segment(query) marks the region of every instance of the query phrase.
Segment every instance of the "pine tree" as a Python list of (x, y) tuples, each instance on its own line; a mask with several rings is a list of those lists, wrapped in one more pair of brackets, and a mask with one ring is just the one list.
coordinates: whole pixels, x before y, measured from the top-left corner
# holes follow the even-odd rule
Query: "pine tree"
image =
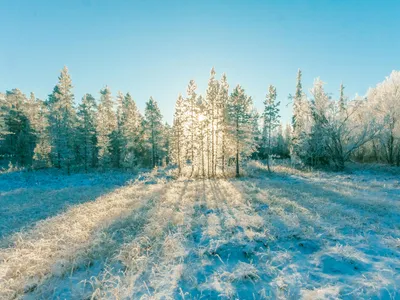
[(275, 102), (277, 97), (276, 90), (275, 86), (269, 85), (269, 93), (266, 97), (266, 99), (264, 102), (264, 113), (263, 115), (264, 119), (263, 130), (263, 143), (267, 153), (267, 161), (268, 171), (270, 171), (270, 159), (272, 147), (272, 135), (274, 131), (279, 125), (279, 108), (280, 102)]
[(52, 148), (54, 160), (56, 161), (56, 166), (59, 168), (65, 167), (70, 175), (70, 170), (74, 157), (76, 126), (76, 112), (74, 106), (73, 107), (74, 96), (72, 92), (72, 82), (66, 66), (61, 71), (58, 83), (51, 94), (47, 103), (50, 111), (49, 116), (49, 120), (51, 131)]
[(162, 127), (162, 116), (160, 110), (156, 101), (151, 97), (146, 103), (145, 114), (145, 121), (146, 135), (148, 139), (148, 142), (150, 146), (150, 150), (152, 155), (151, 158), (151, 164), (153, 168), (158, 165), (161, 159), (160, 155)]
[(211, 148), (211, 172), (212, 176), (215, 176), (216, 168), (216, 151), (217, 147), (216, 142), (216, 134), (215, 125), (217, 117), (216, 113), (217, 113), (217, 100), (219, 92), (219, 85), (217, 80), (215, 80), (215, 71), (212, 67), (210, 74), (210, 78), (208, 84), (206, 102), (207, 100), (209, 108), (208, 117), (210, 122)]
[(117, 129), (117, 118), (114, 109), (114, 104), (109, 87), (107, 85), (104, 89), (100, 90), (101, 97), (100, 98), (100, 102), (98, 106), (98, 111), (96, 123), (97, 140), (98, 154), (98, 158), (100, 165), (103, 169), (109, 166), (113, 162), (112, 147), (112, 136), (113, 132)]
[(31, 126), (30, 121), (27, 116), (27, 106), (28, 101), (23, 93), (18, 89), (14, 89), (6, 92), (6, 114), (4, 120), (7, 134), (4, 141), (4, 153), (10, 157), (16, 164), (23, 167), (31, 164), (33, 153), (32, 145), (34, 137)]
[(292, 129), (293, 130), (292, 134), (292, 138), (291, 145), (292, 143), (291, 156), (292, 159), (299, 156), (301, 151), (302, 135), (304, 135), (303, 116), (304, 112), (303, 111), (304, 104), (303, 103), (303, 93), (301, 80), (302, 76), (301, 70), (299, 68), (297, 75), (297, 81), (295, 95), (290, 97), (293, 101)]
[(123, 98), (121, 109), (121, 126), (122, 149), (122, 165), (126, 168), (132, 169), (139, 164), (142, 157), (143, 147), (143, 131), (142, 124), (143, 118), (137, 108), (136, 104), (131, 95), (128, 92)]
[(228, 112), (227, 105), (229, 97), (229, 86), (227, 81), (226, 74), (223, 74), (221, 78), (219, 86), (220, 86), (217, 101), (218, 116), (217, 119), (217, 137), (220, 136), (221, 144), (217, 143), (217, 147), (221, 148), (220, 149), (221, 155), (221, 165), (222, 173), (226, 172), (225, 171), (226, 157), (228, 153), (227, 149), (228, 133), (229, 126), (228, 125)]
[[(196, 114), (197, 126), (196, 139), (199, 144), (198, 151), (198, 155), (199, 167), (201, 171), (202, 177), (205, 177), (205, 143), (207, 148), (208, 146), (209, 138), (206, 139), (207, 133), (207, 129), (209, 124), (209, 120), (207, 117), (207, 113), (209, 112), (207, 103), (206, 102), (201, 95), (199, 95), (196, 104)], [(212, 152), (211, 156), (208, 150), (207, 153), (207, 161), (212, 161)], [(210, 176), (210, 167), (213, 168), (208, 162), (207, 167), (208, 176)]]
[(340, 92), (338, 104), (339, 106), (339, 111), (341, 116), (344, 117), (344, 115), (346, 111), (346, 99), (344, 95), (344, 87), (343, 83), (341, 83), (339, 92)]
[(33, 154), (32, 166), (36, 169), (48, 167), (51, 165), (50, 155), (51, 153), (51, 143), (48, 130), (48, 112), (44, 102), (39, 99), (35, 97), (34, 93), (31, 93), (26, 106), (26, 115), (30, 123), (31, 132), (32, 136), (30, 140), (29, 152)]
[(196, 98), (197, 96), (195, 90), (198, 88), (194, 80), (191, 80), (187, 88), (187, 98), (184, 105), (185, 111), (185, 126), (187, 129), (186, 137), (187, 143), (187, 149), (192, 168), (191, 169), (191, 175), (193, 175), (194, 169), (196, 145), (195, 137), (196, 129)]
[(184, 144), (184, 129), (185, 131), (184, 122), (184, 100), (180, 93), (176, 102), (175, 109), (173, 124), (173, 161), (177, 164), (178, 168), (178, 175), (181, 175), (183, 162)]
[(89, 167), (93, 168), (96, 166), (97, 158), (97, 146), (96, 148), (97, 141), (96, 128), (97, 106), (96, 102), (94, 98), (91, 94), (85, 94), (82, 99), (82, 102), (79, 106), (77, 116), (78, 114), (78, 125), (79, 131), (78, 136), (78, 140), (80, 144), (83, 160), (84, 168), (87, 173)]
[(252, 121), (252, 99), (246, 95), (244, 89), (239, 85), (237, 85), (230, 97), (228, 104), (228, 110), (230, 129), (230, 133), (233, 138), (235, 153), (236, 177), (240, 177), (240, 167), (241, 161), (250, 155), (254, 149), (254, 139)]

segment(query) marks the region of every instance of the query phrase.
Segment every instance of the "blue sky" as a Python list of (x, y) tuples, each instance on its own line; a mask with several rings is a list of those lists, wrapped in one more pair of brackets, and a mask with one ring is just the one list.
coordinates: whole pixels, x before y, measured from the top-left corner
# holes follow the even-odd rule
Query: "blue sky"
[(87, 92), (98, 98), (100, 89), (107, 84), (115, 95), (118, 90), (131, 93), (142, 111), (145, 102), (151, 95), (158, 101), (166, 121), (171, 122), (176, 98), (179, 92), (185, 93), (190, 78), (196, 80), (200, 91), (204, 94), (211, 67), (215, 66), (218, 77), (225, 71), (231, 88), (240, 82), (260, 110), (269, 84), (276, 85), (284, 122), (290, 118), (291, 106), (287, 106), (289, 93), (294, 93), (297, 68), (301, 68), (303, 72), (303, 85), (308, 90), (317, 76), (327, 83), (326, 90), (336, 96), (341, 81), (345, 83), (347, 95), (364, 94), (369, 86), (373, 86), (390, 74), (393, 69), (400, 69), (400, 1), (337, 0), (333, 1), (112, 1), (82, 0), (78, 1), (34, 1), (0, 0), (0, 91), (17, 87), (26, 93), (32, 91), (43, 100), (51, 92), (63, 65), (67, 65), (72, 77), (76, 101), (80, 101), (83, 94)]

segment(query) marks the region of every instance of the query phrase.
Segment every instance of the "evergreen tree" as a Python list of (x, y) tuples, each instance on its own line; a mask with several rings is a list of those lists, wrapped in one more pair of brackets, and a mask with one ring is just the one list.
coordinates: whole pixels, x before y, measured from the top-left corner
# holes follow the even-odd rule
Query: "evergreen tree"
[(344, 115), (346, 110), (346, 106), (347, 100), (344, 95), (344, 87), (343, 83), (341, 83), (339, 93), (339, 102), (338, 100), (340, 114), (343, 116)]
[(94, 168), (97, 162), (97, 147), (96, 122), (97, 106), (96, 102), (94, 98), (91, 94), (85, 94), (82, 99), (82, 102), (79, 106), (77, 116), (78, 114), (78, 129), (79, 127), (78, 140), (80, 145), (81, 153), (85, 170), (87, 172), (89, 167)]
[[(205, 177), (205, 156), (206, 152), (205, 147), (209, 147), (209, 143), (210, 139), (208, 138), (207, 131), (209, 123), (209, 118), (207, 118), (207, 113), (209, 112), (207, 103), (206, 102), (201, 95), (199, 95), (196, 104), (196, 115), (197, 125), (196, 140), (199, 144), (198, 151), (198, 156), (197, 154), (199, 164), (198, 164), (202, 177)], [(212, 162), (212, 158), (213, 154), (207, 148), (207, 168), (208, 176), (210, 176), (210, 168), (213, 169)], [(211, 129), (210, 131), (211, 135), (212, 133)]]
[(264, 119), (263, 128), (263, 145), (266, 150), (266, 154), (267, 160), (268, 171), (270, 171), (270, 159), (272, 148), (273, 131), (279, 126), (279, 108), (280, 102), (276, 102), (276, 96), (277, 98), (276, 89), (274, 86), (270, 85), (269, 88), (269, 92), (264, 103), (264, 108), (263, 121)]
[(156, 101), (151, 97), (146, 103), (145, 114), (145, 121), (146, 135), (148, 139), (148, 143), (150, 147), (151, 155), (151, 164), (153, 168), (159, 165), (160, 161), (163, 157), (160, 157), (162, 137), (161, 136), (163, 127), (162, 124), (162, 116), (160, 110)]
[(189, 159), (192, 167), (191, 172), (193, 174), (195, 166), (194, 163), (195, 159), (196, 145), (195, 137), (196, 129), (196, 98), (197, 96), (195, 90), (198, 88), (194, 80), (190, 80), (187, 90), (187, 98), (185, 102), (185, 126), (187, 130), (185, 139), (187, 140), (187, 147), (186, 147), (188, 154)]
[(221, 142), (219, 146), (218, 139), (217, 140), (217, 149), (220, 148), (221, 158), (221, 165), (222, 173), (226, 172), (225, 171), (226, 157), (228, 153), (227, 149), (228, 137), (229, 134), (228, 129), (229, 129), (228, 122), (228, 112), (227, 105), (229, 97), (229, 86), (227, 81), (226, 74), (223, 74), (220, 81), (219, 88), (220, 86), (217, 101), (217, 108), (218, 112), (217, 116), (217, 139), (220, 135)]
[(143, 118), (140, 113), (131, 95), (128, 92), (123, 98), (121, 109), (121, 126), (122, 150), (122, 165), (126, 168), (133, 168), (138, 165), (143, 157), (144, 146), (143, 143), (143, 130), (142, 126)]
[(22, 167), (30, 165), (32, 161), (33, 152), (32, 145), (34, 137), (30, 122), (27, 116), (28, 106), (26, 96), (18, 89), (14, 89), (6, 92), (6, 113), (4, 122), (5, 124), (7, 134), (4, 141), (4, 154), (10, 157), (13, 162)]
[(246, 95), (244, 89), (239, 85), (237, 85), (230, 97), (228, 104), (228, 112), (230, 129), (230, 133), (233, 138), (235, 155), (236, 173), (236, 177), (240, 177), (240, 167), (241, 161), (250, 155), (254, 150), (255, 145), (254, 140), (252, 121), (252, 99)]
[(177, 164), (178, 168), (178, 175), (181, 175), (182, 170), (182, 166), (184, 162), (183, 160), (184, 146), (184, 129), (185, 131), (184, 122), (184, 100), (180, 93), (176, 102), (175, 109), (173, 124), (173, 161)]
[(216, 170), (216, 152), (217, 148), (216, 141), (216, 130), (215, 126), (217, 121), (217, 100), (219, 92), (219, 85), (217, 80), (215, 80), (215, 71), (212, 67), (210, 74), (210, 78), (208, 84), (206, 101), (208, 102), (209, 111), (207, 115), (209, 119), (210, 130), (211, 140), (210, 139), (211, 147), (210, 159), (211, 167), (211, 173), (214, 177)]
[(100, 98), (100, 102), (98, 106), (98, 110), (96, 124), (97, 140), (98, 154), (98, 158), (100, 165), (103, 169), (111, 165), (113, 161), (112, 144), (112, 136), (113, 132), (117, 129), (117, 118), (114, 109), (114, 104), (109, 87), (107, 85), (104, 89), (100, 90), (101, 97)]
[(74, 159), (74, 155), (76, 130), (76, 112), (74, 106), (73, 107), (74, 96), (72, 92), (72, 82), (67, 67), (64, 67), (61, 72), (58, 83), (54, 89), (52, 94), (49, 98), (48, 103), (50, 111), (49, 117), (49, 121), (51, 129), (51, 135), (53, 155), (55, 158), (56, 164), (58, 168), (66, 167), (68, 174), (70, 174), (71, 165)]

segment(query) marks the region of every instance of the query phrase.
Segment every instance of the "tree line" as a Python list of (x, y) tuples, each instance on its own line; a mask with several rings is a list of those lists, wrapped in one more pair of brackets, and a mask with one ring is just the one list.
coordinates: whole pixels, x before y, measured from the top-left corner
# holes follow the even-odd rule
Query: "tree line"
[(72, 82), (68, 69), (64, 67), (52, 92), (46, 100), (37, 99), (33, 93), (28, 97), (17, 88), (0, 94), (0, 154), (3, 160), (17, 166), (36, 169), (54, 167), (70, 171), (78, 169), (95, 169), (153, 167), (171, 164), (176, 165), (178, 173), (190, 176), (211, 177), (220, 176), (232, 171), (239, 177), (242, 165), (248, 158), (265, 160), (269, 170), (271, 158), (289, 158), (296, 164), (316, 166), (329, 166), (339, 170), (344, 168), (345, 162), (351, 159), (366, 162), (384, 162), (400, 165), (400, 72), (394, 71), (386, 80), (369, 90), (366, 97), (356, 97), (350, 100), (345, 96), (343, 83), (340, 87), (339, 99), (333, 99), (324, 89), (324, 83), (317, 77), (308, 95), (302, 90), (302, 74), (299, 69), (294, 95), (289, 96), (293, 106), (292, 123), (283, 125), (280, 120), (280, 104), (277, 100), (277, 90), (273, 85), (269, 86), (264, 102), (264, 110), (260, 113), (253, 107), (253, 101), (240, 84), (230, 90), (225, 73), (217, 80), (215, 69), (211, 70), (207, 88), (204, 95), (197, 91), (196, 81), (190, 80), (185, 94), (177, 97), (172, 127), (163, 121), (163, 117), (156, 101), (151, 97), (146, 103), (144, 114), (139, 111), (132, 96), (118, 92), (114, 98), (108, 85), (99, 91), (99, 100), (90, 94), (85, 94), (76, 106)]

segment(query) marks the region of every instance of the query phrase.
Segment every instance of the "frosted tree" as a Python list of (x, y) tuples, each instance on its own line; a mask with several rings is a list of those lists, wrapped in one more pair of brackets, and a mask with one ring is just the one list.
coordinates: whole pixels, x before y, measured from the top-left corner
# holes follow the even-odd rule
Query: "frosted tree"
[(51, 156), (51, 145), (50, 138), (48, 130), (49, 123), (48, 122), (48, 111), (46, 107), (44, 102), (39, 99), (35, 97), (34, 93), (31, 93), (27, 103), (26, 112), (27, 117), (30, 123), (31, 130), (34, 137), (30, 139), (31, 143), (29, 149), (30, 153), (33, 153), (33, 159), (32, 166), (37, 169), (48, 167), (51, 165), (50, 154)]
[(109, 166), (112, 162), (113, 158), (111, 150), (112, 148), (112, 136), (113, 132), (117, 129), (117, 119), (116, 114), (114, 110), (114, 104), (109, 87), (107, 86), (100, 91), (101, 96), (100, 98), (100, 102), (98, 106), (98, 110), (96, 124), (97, 140), (98, 154), (98, 158), (100, 165), (103, 169)]
[(342, 93), (337, 102), (332, 101), (323, 88), (324, 83), (318, 78), (317, 78), (311, 91), (313, 98), (311, 105), (313, 124), (309, 140), (308, 157), (308, 163), (313, 165), (324, 164), (332, 164), (338, 170), (344, 169), (344, 164), (357, 149), (375, 137), (380, 129), (379, 124), (375, 121), (375, 117), (370, 115), (365, 99), (356, 99), (346, 103), (343, 108), (342, 102), (345, 97)]
[(270, 157), (272, 153), (272, 144), (273, 134), (275, 130), (280, 124), (279, 120), (280, 116), (279, 113), (279, 108), (280, 102), (276, 102), (277, 93), (276, 92), (276, 88), (270, 84), (269, 91), (264, 102), (263, 125), (263, 145), (266, 150), (267, 161), (268, 171), (270, 171)]
[(76, 119), (76, 112), (74, 106), (74, 96), (72, 92), (72, 82), (66, 66), (61, 71), (58, 84), (57, 84), (49, 98), (48, 103), (50, 111), (49, 117), (49, 121), (51, 129), (52, 150), (54, 159), (58, 168), (65, 167), (69, 175), (70, 169), (74, 159), (75, 149)]
[(292, 99), (293, 103), (292, 128), (291, 157), (294, 161), (305, 154), (305, 147), (304, 145), (306, 142), (309, 129), (308, 119), (309, 117), (309, 113), (308, 102), (303, 91), (301, 79), (302, 79), (302, 73), (299, 68), (297, 75), (297, 79), (296, 90), (294, 96), (290, 95), (289, 98)]
[(162, 144), (161, 151), (162, 165), (164, 166), (169, 165), (172, 155), (172, 128), (167, 122), (163, 125), (162, 132), (161, 137), (162, 137), (161, 141)]
[(347, 99), (344, 94), (344, 87), (343, 83), (341, 83), (339, 91), (339, 99), (338, 103), (340, 114), (343, 115), (345, 114), (347, 103)]
[[(205, 178), (205, 152), (206, 152), (205, 148), (210, 146), (206, 143), (210, 141), (207, 137), (207, 129), (209, 124), (209, 120), (207, 117), (208, 110), (208, 106), (206, 102), (201, 95), (197, 98), (196, 108), (197, 130), (196, 139), (199, 144), (198, 151), (198, 155), (199, 167), (201, 171), (201, 175)], [(212, 154), (207, 150), (207, 160), (211, 162), (212, 160)], [(210, 168), (214, 168), (208, 162), (207, 167), (208, 176), (209, 176)]]
[(126, 168), (133, 168), (139, 164), (142, 157), (143, 147), (144, 147), (142, 122), (143, 118), (140, 113), (132, 96), (128, 93), (122, 98), (121, 107), (121, 118), (120, 122), (122, 142), (122, 165)]
[(79, 130), (78, 135), (78, 140), (80, 145), (82, 160), (83, 158), (83, 164), (86, 172), (88, 171), (89, 167), (93, 168), (96, 166), (97, 158), (97, 141), (96, 128), (97, 106), (96, 102), (94, 98), (91, 94), (85, 94), (82, 99), (82, 101), (78, 108), (78, 126)]
[(383, 158), (387, 163), (400, 165), (400, 71), (393, 71), (384, 81), (380, 83), (374, 88), (369, 90), (367, 96), (371, 112), (374, 111), (377, 118), (377, 122), (383, 124), (382, 130), (378, 137), (378, 141), (379, 141)]
[(252, 121), (252, 99), (246, 95), (244, 89), (239, 85), (237, 85), (230, 96), (227, 107), (228, 111), (230, 133), (233, 138), (236, 170), (236, 177), (240, 177), (240, 165), (242, 160), (249, 156), (254, 150), (254, 139)]
[(217, 158), (216, 160), (217, 153), (216, 155), (217, 146), (216, 142), (217, 136), (216, 125), (218, 121), (217, 118), (218, 109), (217, 106), (219, 90), (219, 84), (215, 77), (215, 71), (212, 67), (210, 74), (207, 90), (206, 100), (208, 103), (209, 111), (207, 115), (209, 119), (210, 130), (211, 140), (210, 139), (211, 147), (210, 159), (211, 167), (211, 173), (213, 177), (216, 172)]
[[(229, 97), (229, 86), (227, 80), (226, 74), (223, 74), (220, 81), (219, 88), (220, 86), (217, 101), (217, 118), (216, 122), (217, 142), (216, 141), (217, 147), (217, 157), (218, 155), (218, 148), (220, 149), (221, 161), (221, 165), (222, 173), (226, 172), (225, 171), (226, 159), (228, 153), (227, 149), (228, 137), (229, 139), (228, 112), (227, 105)], [(221, 141), (219, 144), (219, 140)]]
[(161, 136), (163, 128), (162, 121), (162, 116), (160, 110), (156, 101), (151, 97), (146, 103), (145, 114), (145, 127), (147, 140), (150, 148), (151, 154), (151, 164), (153, 168), (157, 166), (161, 159), (160, 155), (161, 149), (162, 136)]
[(183, 163), (184, 163), (183, 157), (184, 151), (184, 129), (185, 131), (184, 122), (185, 118), (184, 111), (184, 99), (180, 93), (176, 102), (173, 123), (173, 161), (177, 164), (178, 168), (178, 175), (181, 175)]
[(196, 96), (197, 98), (196, 92), (197, 86), (194, 80), (191, 80), (187, 88), (187, 97), (184, 103), (184, 109), (185, 113), (184, 114), (185, 118), (184, 123), (185, 123), (186, 131), (185, 138), (187, 142), (186, 148), (188, 157), (191, 162), (191, 174), (193, 174), (195, 166), (194, 164), (196, 148), (195, 133), (196, 135)]
[(20, 166), (25, 166), (30, 165), (33, 154), (32, 144), (32, 140), (34, 137), (29, 119), (27, 115), (27, 103), (28, 101), (25, 95), (18, 89), (14, 89), (6, 92), (6, 106), (5, 108), (6, 112), (4, 120), (7, 135), (5, 136), (3, 146), (4, 144), (4, 154), (10, 156), (12, 161)]

